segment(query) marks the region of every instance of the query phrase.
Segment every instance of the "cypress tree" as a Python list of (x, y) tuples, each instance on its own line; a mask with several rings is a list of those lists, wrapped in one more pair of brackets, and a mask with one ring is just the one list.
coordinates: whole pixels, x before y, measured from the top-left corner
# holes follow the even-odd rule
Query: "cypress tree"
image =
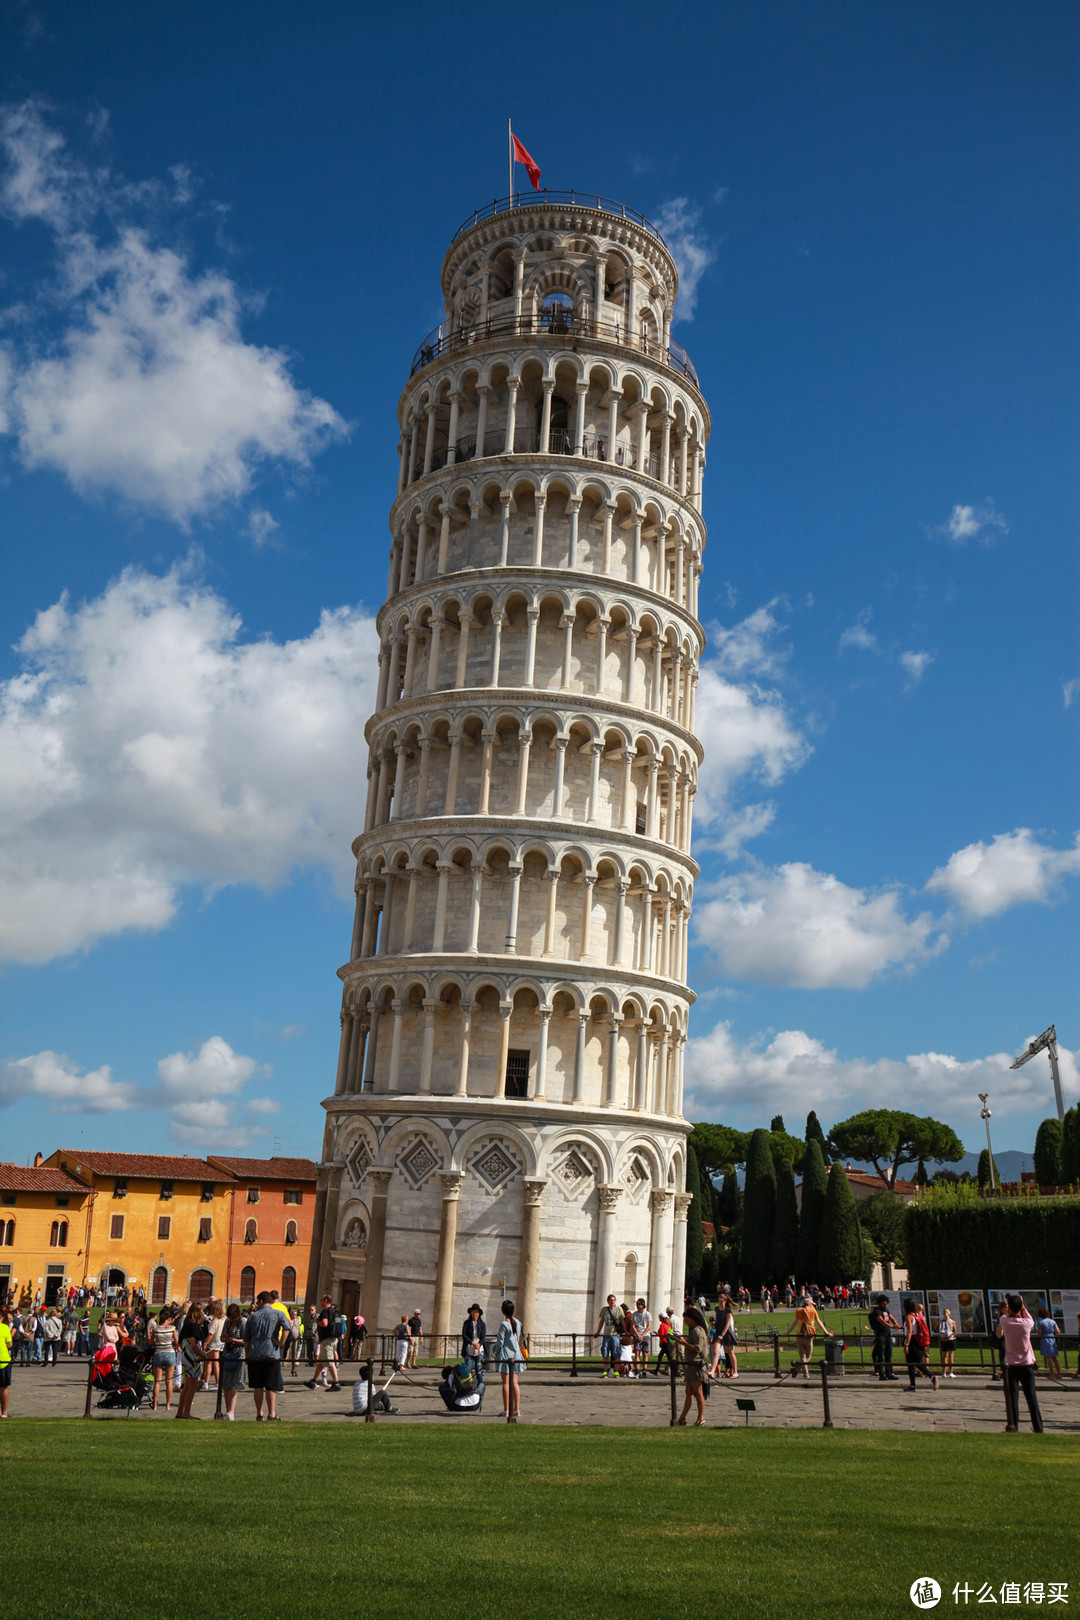
[(928, 1184), (929, 1178), (924, 1161), (921, 1156), (918, 1161), (917, 1169), (915, 1179), (917, 1185), (924, 1187)]
[(1062, 1185), (1063, 1133), (1062, 1123), (1055, 1118), (1047, 1118), (1040, 1124), (1036, 1137), (1034, 1152), (1034, 1163), (1036, 1182), (1038, 1187)]
[(772, 1237), (772, 1274), (774, 1282), (783, 1285), (794, 1272), (799, 1228), (799, 1219), (793, 1166), (783, 1157), (776, 1162), (776, 1196)]
[(815, 1111), (811, 1110), (807, 1117), (804, 1138), (808, 1145), (811, 1140), (816, 1140), (819, 1144), (824, 1164), (829, 1164), (829, 1155), (825, 1136)]
[(770, 1132), (777, 1132), (786, 1134), (784, 1121), (782, 1113), (772, 1117), (770, 1128)]
[(1080, 1107), (1075, 1105), (1066, 1112), (1063, 1130), (1062, 1173), (1065, 1184), (1072, 1185), (1080, 1184)]
[(721, 1224), (729, 1228), (736, 1225), (741, 1215), (741, 1197), (736, 1173), (733, 1169), (725, 1173), (721, 1189), (718, 1195), (718, 1204)]
[[(977, 1180), (980, 1190), (991, 1190), (991, 1180), (990, 1155), (988, 1149), (983, 1149), (980, 1153), (977, 1170)], [(994, 1175), (996, 1187), (1000, 1188), (1001, 1182), (1000, 1173), (994, 1160)]]
[(820, 1237), (818, 1275), (819, 1281), (827, 1285), (834, 1285), (860, 1277), (863, 1258), (862, 1238), (856, 1205), (843, 1165), (835, 1163), (829, 1172)]
[(771, 1272), (772, 1235), (776, 1196), (775, 1171), (768, 1130), (758, 1129), (753, 1132), (749, 1143), (743, 1204), (741, 1263), (744, 1279), (757, 1286), (767, 1281)]
[(827, 1186), (827, 1175), (820, 1145), (816, 1138), (808, 1135), (808, 1144), (803, 1165), (801, 1209), (795, 1260), (795, 1270), (798, 1281), (805, 1283), (818, 1280), (818, 1261), (822, 1220)]
[(688, 1145), (687, 1160), (686, 1191), (693, 1194), (687, 1217), (686, 1258), (686, 1287), (691, 1288), (700, 1281), (704, 1249), (704, 1236), (702, 1227), (704, 1194), (702, 1177), (694, 1147)]

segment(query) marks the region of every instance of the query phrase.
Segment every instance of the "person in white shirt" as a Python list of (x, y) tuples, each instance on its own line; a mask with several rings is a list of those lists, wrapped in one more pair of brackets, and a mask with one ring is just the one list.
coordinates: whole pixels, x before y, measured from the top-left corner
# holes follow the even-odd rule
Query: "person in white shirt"
[(634, 1351), (635, 1370), (643, 1375), (648, 1369), (648, 1364), (651, 1351), (651, 1315), (647, 1309), (645, 1298), (639, 1298), (636, 1302), (636, 1309), (630, 1314), (635, 1334)]

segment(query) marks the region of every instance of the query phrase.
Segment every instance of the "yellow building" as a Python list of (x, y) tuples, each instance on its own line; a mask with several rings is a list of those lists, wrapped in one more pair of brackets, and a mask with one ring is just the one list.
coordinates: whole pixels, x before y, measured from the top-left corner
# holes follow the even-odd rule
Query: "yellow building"
[(65, 1173), (88, 1191), (82, 1275), (74, 1280), (112, 1288), (143, 1288), (152, 1305), (187, 1297), (199, 1303), (228, 1294), (231, 1212), (236, 1178), (198, 1158), (59, 1149), (45, 1163)]
[(90, 1193), (84, 1183), (57, 1166), (43, 1166), (40, 1153), (33, 1168), (0, 1163), (0, 1302), (41, 1299), (46, 1306), (54, 1303), (62, 1288), (73, 1282), (81, 1282), (84, 1271), (84, 1241)]

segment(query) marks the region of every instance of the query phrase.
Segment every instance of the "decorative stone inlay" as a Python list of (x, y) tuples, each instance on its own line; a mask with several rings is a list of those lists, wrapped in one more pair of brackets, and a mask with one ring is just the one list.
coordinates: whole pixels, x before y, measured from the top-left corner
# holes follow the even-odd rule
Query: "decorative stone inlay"
[(623, 1178), (624, 1184), (632, 1201), (637, 1202), (648, 1187), (651, 1179), (648, 1170), (639, 1156), (635, 1155), (626, 1169)]
[(346, 1159), (346, 1168), (354, 1185), (359, 1187), (374, 1159), (366, 1141), (362, 1137), (355, 1145)]
[(495, 1141), (484, 1145), (470, 1162), (470, 1167), (479, 1180), (492, 1192), (500, 1191), (519, 1170), (520, 1166), (501, 1142)]
[(569, 1199), (576, 1199), (594, 1178), (595, 1172), (590, 1159), (582, 1149), (576, 1145), (572, 1145), (554, 1170), (554, 1179)]
[(409, 1182), (416, 1188), (422, 1186), (437, 1169), (441, 1161), (431, 1143), (422, 1135), (416, 1137), (397, 1157), (396, 1164)]

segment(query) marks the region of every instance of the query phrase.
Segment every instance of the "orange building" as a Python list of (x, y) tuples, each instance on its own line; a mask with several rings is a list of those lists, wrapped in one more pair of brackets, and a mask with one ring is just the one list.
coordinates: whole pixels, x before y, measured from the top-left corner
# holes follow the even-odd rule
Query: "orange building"
[(306, 1283), (317, 1167), (309, 1160), (274, 1158), (266, 1160), (132, 1154), (69, 1149), (53, 1152), (45, 1165), (73, 1180), (84, 1200), (78, 1266), (69, 1265), (69, 1281), (113, 1288), (144, 1288), (151, 1305), (186, 1298), (203, 1303), (213, 1297), (250, 1301), (261, 1288), (277, 1289), (284, 1299), (293, 1300)]
[(82, 1281), (84, 1253), (82, 1244), (85, 1227), (85, 1210), (91, 1196), (83, 1183), (60, 1168), (42, 1165), (40, 1154), (33, 1168), (0, 1163), (0, 1303), (39, 1297), (45, 1305), (54, 1304), (61, 1289), (73, 1280)]
[(313, 1223), (317, 1166), (310, 1160), (274, 1157), (268, 1160), (210, 1156), (208, 1162), (235, 1179), (230, 1230), (231, 1245), (229, 1295), (250, 1302), (262, 1289), (276, 1289), (284, 1301), (302, 1299), (306, 1285)]

